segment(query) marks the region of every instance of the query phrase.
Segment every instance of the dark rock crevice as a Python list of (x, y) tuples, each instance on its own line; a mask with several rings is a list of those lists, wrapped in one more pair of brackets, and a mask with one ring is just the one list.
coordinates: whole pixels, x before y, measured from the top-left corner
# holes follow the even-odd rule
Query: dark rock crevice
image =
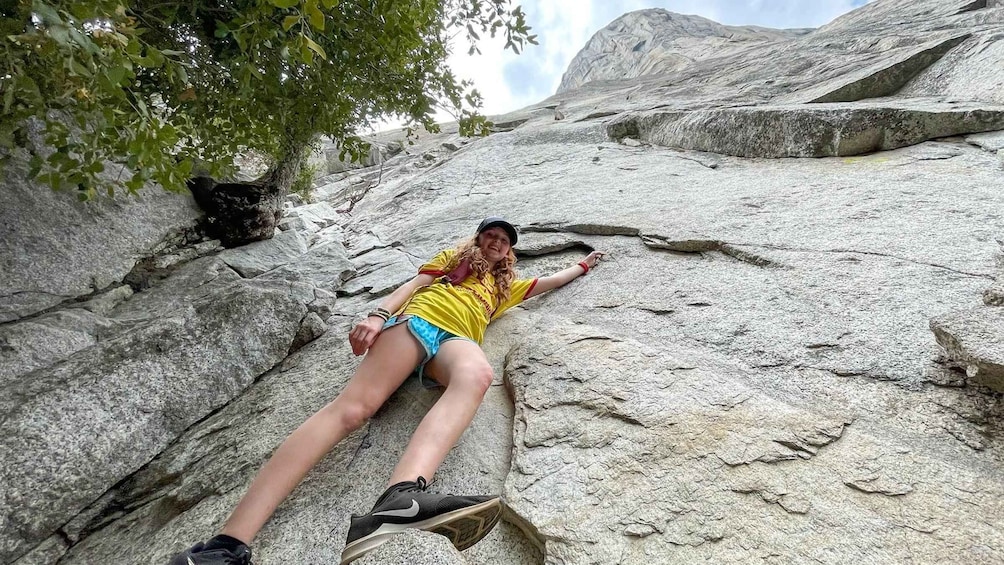
[(641, 235), (642, 242), (650, 249), (665, 250), (682, 253), (693, 253), (718, 252), (738, 260), (758, 267), (777, 268), (783, 268), (787, 266), (732, 244), (717, 240), (704, 240), (700, 239), (684, 240), (669, 240), (657, 235)]
[(960, 15), (969, 12), (985, 9), (988, 7), (988, 0), (976, 0), (968, 5), (961, 7), (956, 13), (956, 15)]
[(914, 78), (939, 60), (952, 49), (971, 37), (971, 34), (965, 34), (942, 41), (931, 47), (922, 50), (902, 60), (886, 66), (867, 76), (840, 87), (808, 102), (812, 103), (852, 102), (871, 98), (879, 98), (893, 95)]

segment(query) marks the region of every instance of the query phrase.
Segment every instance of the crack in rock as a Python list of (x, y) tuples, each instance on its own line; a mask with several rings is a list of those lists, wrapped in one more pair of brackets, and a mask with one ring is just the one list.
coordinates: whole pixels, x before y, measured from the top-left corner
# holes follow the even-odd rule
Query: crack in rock
[(638, 236), (640, 232), (637, 228), (603, 224), (584, 223), (580, 224), (569, 224), (553, 223), (551, 224), (532, 224), (521, 226), (521, 231), (527, 233), (554, 233), (565, 232), (586, 235), (591, 235), (614, 236), (618, 235), (629, 236)]
[(790, 514), (805, 515), (811, 510), (811, 503), (802, 497), (785, 493), (778, 493), (766, 488), (760, 487), (733, 487), (730, 490), (739, 494), (749, 494), (756, 495), (766, 503), (771, 504), (775, 504)]
[(970, 4), (960, 8), (955, 15), (960, 15), (969, 12), (985, 9), (988, 7), (988, 0), (976, 0)]
[(735, 244), (731, 244), (720, 240), (706, 239), (671, 240), (663, 236), (652, 234), (644, 234), (639, 237), (645, 246), (651, 249), (665, 250), (683, 253), (719, 252), (725, 255), (746, 263), (759, 267), (772, 268), (783, 268), (787, 266), (742, 248)]
[(912, 54), (904, 59), (888, 64), (884, 63), (882, 68), (864, 77), (849, 83), (809, 102), (813, 103), (852, 102), (870, 98), (892, 96), (916, 76), (944, 57), (949, 51), (969, 38), (971, 34), (966, 33), (937, 43)]
[(878, 494), (892, 497), (903, 496), (910, 493), (914, 490), (912, 486), (898, 484), (877, 476), (873, 476), (843, 482), (845, 485), (855, 490), (868, 494)]

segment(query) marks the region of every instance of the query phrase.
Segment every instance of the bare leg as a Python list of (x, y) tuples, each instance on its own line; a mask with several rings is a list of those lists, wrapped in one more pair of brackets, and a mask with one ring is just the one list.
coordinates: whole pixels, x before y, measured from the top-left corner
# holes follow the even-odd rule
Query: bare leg
[(249, 544), (280, 504), (302, 480), (309, 470), (314, 466), (343, 438), (364, 424), (409, 375), (421, 360), (425, 352), (403, 323), (388, 329), (379, 336), (345, 388), (338, 397), (308, 419), (285, 440), (261, 469), (248, 490), (225, 524), (221, 532)]
[(466, 340), (457, 339), (445, 342), (427, 368), (446, 389), (440, 398), (423, 419), (413, 435), (388, 484), (392, 485), (404, 481), (414, 481), (419, 475), (431, 480), (435, 472), (472, 420), (492, 382), (493, 374), (485, 354), (477, 344)]

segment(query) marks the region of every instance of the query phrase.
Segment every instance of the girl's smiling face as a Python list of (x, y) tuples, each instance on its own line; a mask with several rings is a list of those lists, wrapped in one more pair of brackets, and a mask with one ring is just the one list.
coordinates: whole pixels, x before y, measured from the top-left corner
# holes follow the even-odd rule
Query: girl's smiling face
[(486, 259), (491, 263), (495, 263), (507, 257), (510, 249), (510, 242), (509, 237), (505, 230), (499, 227), (492, 227), (479, 234), (478, 239), (478, 245)]

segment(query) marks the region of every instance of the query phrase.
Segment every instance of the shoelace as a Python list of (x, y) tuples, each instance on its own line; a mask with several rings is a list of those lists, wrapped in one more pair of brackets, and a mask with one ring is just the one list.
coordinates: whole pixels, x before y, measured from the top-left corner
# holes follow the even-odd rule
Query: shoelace
[(423, 491), (427, 491), (428, 484), (425, 478), (419, 475), (415, 483), (418, 490)]

